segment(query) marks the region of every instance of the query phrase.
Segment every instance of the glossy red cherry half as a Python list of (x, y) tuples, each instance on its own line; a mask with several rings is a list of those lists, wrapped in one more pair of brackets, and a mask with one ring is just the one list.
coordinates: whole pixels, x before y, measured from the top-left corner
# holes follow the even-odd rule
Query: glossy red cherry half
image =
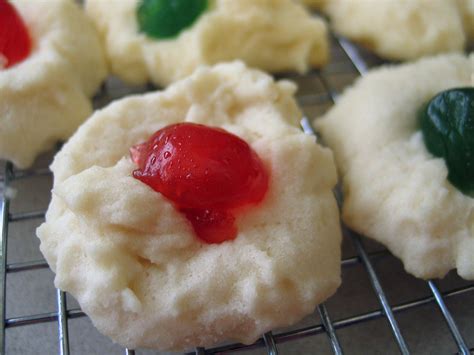
[(269, 179), (268, 174), (259, 157), (247, 143), (238, 137), (221, 129), (190, 123), (182, 123), (169, 126), (158, 131), (146, 142), (131, 148), (131, 156), (138, 168), (133, 172), (133, 176), (151, 187), (173, 202), (178, 209), (184, 213), (193, 226), (197, 236), (209, 243), (218, 243), (235, 238), (237, 230), (234, 224), (236, 209), (245, 205), (258, 203), (262, 200), (268, 188)]
[(27, 58), (31, 50), (31, 40), (27, 29), (22, 19), (12, 4), (5, 0), (0, 0), (0, 68), (8, 68), (22, 61)]

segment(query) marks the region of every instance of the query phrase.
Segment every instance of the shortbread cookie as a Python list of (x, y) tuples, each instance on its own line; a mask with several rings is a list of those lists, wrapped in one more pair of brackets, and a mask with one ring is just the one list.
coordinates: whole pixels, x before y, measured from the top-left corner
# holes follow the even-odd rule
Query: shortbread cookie
[(360, 80), (341, 96), (334, 108), (315, 122), (326, 143), (333, 149), (342, 179), (344, 194), (343, 219), (347, 225), (356, 231), (386, 245), (390, 251), (402, 260), (407, 271), (420, 278), (443, 277), (451, 268), (456, 268), (460, 276), (466, 279), (474, 279), (474, 199), (457, 188), (447, 179), (448, 169), (444, 159), (436, 157), (427, 150), (419, 124), (419, 114), (427, 102), (440, 92), (452, 88), (473, 86), (474, 55), (450, 54), (422, 60), (412, 64), (376, 69)]
[[(106, 64), (97, 33), (87, 18), (73, 1), (65, 0), (38, 1), (22, 0), (15, 0), (11, 2), (16, 11), (18, 19), (8, 11), (9, 18), (1, 21), (9, 21), (8, 27), (0, 32), (8, 53), (0, 55), (3, 68), (0, 68), (0, 157), (11, 161), (20, 168), (28, 167), (39, 153), (48, 149), (57, 141), (68, 138), (92, 111), (91, 103), (89, 99), (106, 76)], [(18, 50), (25, 50), (21, 59), (8, 64), (8, 58), (16, 59), (13, 52), (20, 40), (28, 48), (22, 47)], [(19, 23), (23, 23), (23, 33), (21, 28)], [(9, 6), (2, 0), (4, 6)], [(13, 40), (7, 36), (13, 36)]]
[[(292, 0), (199, 0), (203, 8), (189, 14), (188, 3), (184, 3), (180, 13), (172, 14), (177, 17), (189, 15), (187, 24), (179, 31), (176, 23), (160, 26), (159, 13), (155, 15), (157, 23), (156, 28), (149, 23), (154, 17), (145, 16), (147, 10), (152, 12), (154, 6), (143, 8), (143, 25), (137, 20), (141, 2), (137, 0), (87, 0), (86, 5), (87, 12), (95, 22), (103, 40), (113, 72), (126, 81), (135, 84), (144, 83), (151, 80), (157, 85), (165, 86), (192, 73), (200, 65), (208, 65), (240, 58), (251, 66), (271, 72), (290, 71), (304, 72), (313, 67), (320, 67), (328, 61), (328, 45), (326, 25), (322, 20), (311, 16), (303, 7)], [(142, 26), (149, 28), (158, 39), (143, 31)], [(165, 0), (151, 0), (144, 3), (161, 3)], [(168, 24), (166, 16), (161, 22)]]
[[(316, 305), (334, 293), (340, 282), (340, 231), (337, 205), (332, 193), (336, 180), (336, 172), (331, 151), (316, 144), (314, 137), (303, 134), (297, 125), (301, 116), (293, 96), (296, 86), (286, 81), (276, 82), (269, 76), (237, 62), (198, 69), (193, 75), (174, 84), (165, 91), (122, 99), (95, 113), (62, 148), (51, 167), (54, 174), (53, 198), (44, 223), (38, 230), (42, 251), (56, 276), (54, 285), (73, 294), (99, 330), (124, 346), (179, 350), (197, 346), (207, 346), (227, 340), (251, 343), (268, 330), (292, 324), (313, 311)], [(235, 134), (249, 144), (259, 157), (268, 171), (269, 183), (265, 197), (259, 204), (248, 207), (235, 216), (236, 238), (219, 244), (207, 244), (197, 237), (185, 216), (164, 196), (131, 175), (137, 167), (129, 157), (129, 149), (148, 140), (157, 131), (179, 122), (199, 123)]]
[(337, 33), (363, 45), (383, 58), (394, 60), (408, 60), (444, 52), (462, 51), (468, 39), (473, 39), (474, 25), (474, 2), (470, 0), (380, 0), (375, 1), (367, 0), (332, 0), (327, 2), (324, 11), (329, 16), (331, 25)]

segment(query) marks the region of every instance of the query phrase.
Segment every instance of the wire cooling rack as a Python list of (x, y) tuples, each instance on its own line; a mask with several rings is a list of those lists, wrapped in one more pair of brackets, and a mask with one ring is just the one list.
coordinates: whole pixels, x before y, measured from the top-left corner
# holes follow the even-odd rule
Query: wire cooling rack
[[(454, 273), (450, 273), (448, 287), (439, 287), (437, 282), (417, 280), (407, 275), (403, 284), (391, 283), (394, 264), (400, 274), (400, 266), (387, 250), (345, 229), (344, 244), (353, 250), (353, 255), (342, 259), (343, 285), (336, 295), (318, 307), (316, 312), (303, 322), (291, 328), (267, 333), (253, 345), (231, 344), (208, 349), (198, 348), (188, 354), (216, 354), (232, 352), (252, 352), (274, 354), (329, 353), (397, 353), (408, 354), (415, 348), (417, 353), (430, 352), (441, 352), (469, 354), (474, 345), (473, 310), (474, 283), (459, 279)], [(71, 308), (67, 305), (76, 302), (62, 291), (54, 289), (51, 274), (46, 279), (47, 295), (54, 300), (54, 311), (27, 312), (41, 290), (26, 291), (27, 283), (35, 281), (37, 272), (48, 270), (48, 266), (43, 259), (11, 261), (9, 254), (24, 247), (23, 240), (15, 241), (15, 245), (9, 248), (9, 229), (21, 223), (33, 223), (33, 227), (19, 234), (34, 234), (34, 226), (39, 225), (44, 217), (45, 209), (30, 211), (39, 190), (49, 192), (51, 176), (47, 166), (50, 162), (50, 157), (43, 157), (34, 169), (27, 171), (15, 170), (10, 163), (0, 163), (3, 172), (0, 176), (0, 189), (4, 191), (0, 207), (1, 253), (0, 276), (0, 353), (46, 353), (33, 345), (27, 348), (40, 333), (40, 329), (22, 333), (29, 326), (50, 324), (57, 330), (47, 328), (46, 337), (54, 337), (53, 346), (49, 348), (60, 354), (78, 353), (71, 344), (76, 340), (69, 330), (75, 319), (86, 317), (77, 305)], [(308, 117), (313, 117), (323, 112), (333, 104), (341, 90), (375, 63), (373, 58), (361, 53), (359, 49), (343, 39), (332, 38), (333, 59), (330, 65), (322, 71), (316, 71), (304, 76), (291, 75), (283, 77), (296, 81), (301, 88), (297, 98), (302, 109)], [(334, 318), (329, 315), (347, 304), (362, 303), (357, 291), (345, 292), (344, 287), (352, 281), (363, 294), (363, 299), (373, 297), (372, 307), (354, 312), (352, 306), (350, 314)], [(109, 83), (96, 100), (96, 106), (101, 107), (111, 100), (130, 93), (130, 88), (118, 89)], [(100, 354), (117, 353), (134, 354), (151, 352), (112, 347), (98, 348), (96, 344), (88, 353)], [(8, 315), (10, 304), (30, 292), (33, 296), (26, 306), (12, 306), (19, 314)], [(390, 302), (389, 290), (404, 289), (404, 301), (396, 303)], [(413, 316), (401, 326), (401, 315), (431, 306), (428, 312)], [(19, 285), (11, 284), (7, 281), (15, 275), (30, 273), (30, 278)], [(363, 329), (344, 341), (340, 341), (343, 329)], [(350, 270), (359, 267), (363, 272), (354, 280), (347, 280)], [(451, 302), (462, 297), (461, 301), (456, 303), (457, 317), (453, 316), (447, 306)], [(302, 126), (306, 133), (314, 134), (308, 119), (303, 119)], [(24, 206), (12, 207), (16, 200), (11, 195), (16, 191), (17, 199), (26, 198)], [(420, 297), (415, 290), (426, 286), (426, 294)], [(300, 348), (302, 340), (317, 341), (317, 345), (307, 344)], [(366, 325), (378, 320), (382, 322), (366, 331)], [(14, 329), (21, 330), (10, 342), (9, 334)], [(388, 329), (384, 337), (378, 334), (378, 327)], [(424, 339), (419, 340), (424, 329), (430, 329)], [(412, 321), (420, 324), (419, 331), (411, 326)], [(436, 307), (441, 315), (434, 323)], [(391, 260), (388, 267), (381, 264), (383, 260)], [(86, 343), (91, 340), (86, 337), (80, 343)], [(145, 91), (150, 88), (138, 88), (138, 92)], [(441, 338), (441, 346), (437, 345), (437, 338)], [(338, 299), (337, 303), (332, 307), (333, 299)], [(38, 345), (45, 340), (38, 340)]]

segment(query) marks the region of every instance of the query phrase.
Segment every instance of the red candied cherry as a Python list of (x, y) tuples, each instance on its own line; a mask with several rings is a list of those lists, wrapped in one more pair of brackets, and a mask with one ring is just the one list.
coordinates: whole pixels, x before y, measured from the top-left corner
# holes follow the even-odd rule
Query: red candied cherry
[(209, 243), (218, 243), (234, 239), (237, 234), (234, 214), (238, 208), (250, 204), (258, 204), (263, 198), (268, 188), (269, 180), (268, 174), (256, 152), (242, 139), (221, 129), (190, 123), (181, 123), (168, 126), (158, 131), (146, 142), (131, 148), (131, 158), (138, 167), (132, 175), (169, 199), (187, 218), (192, 223), (194, 230), (198, 237)]
[(12, 4), (5, 0), (0, 0), (0, 69), (3, 67), (8, 68), (24, 60), (29, 55), (31, 48), (31, 40), (27, 29), (22, 19)]

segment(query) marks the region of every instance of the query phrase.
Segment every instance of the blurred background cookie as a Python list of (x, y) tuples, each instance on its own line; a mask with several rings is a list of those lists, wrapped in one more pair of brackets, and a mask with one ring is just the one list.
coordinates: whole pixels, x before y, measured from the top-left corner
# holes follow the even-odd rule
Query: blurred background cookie
[(20, 0), (10, 1), (0, 0), (0, 32), (2, 37), (0, 43), (0, 157), (11, 161), (20, 168), (29, 167), (39, 153), (52, 147), (56, 141), (68, 138), (92, 111), (90, 98), (105, 78), (107, 73), (105, 59), (98, 36), (89, 20), (74, 2), (69, 0), (52, 0), (47, 2)]
[(136, 84), (150, 81), (160, 86), (165, 86), (190, 74), (199, 66), (237, 59), (245, 61), (248, 65), (270, 72), (292, 71), (305, 72), (311, 68), (323, 66), (329, 59), (326, 23), (322, 19), (313, 17), (301, 6), (290, 0), (202, 0), (194, 2), (195, 6), (189, 6), (189, 1), (174, 1), (175, 7), (170, 6), (168, 0), (86, 0), (86, 10), (95, 23), (101, 35), (113, 73), (129, 83)]
[(302, 0), (306, 5), (321, 10), (329, 17), (331, 26), (337, 34), (348, 38), (379, 55), (380, 57), (391, 60), (409, 60), (445, 52), (462, 52), (468, 44), (474, 42), (474, 2), (470, 0), (340, 0)]

